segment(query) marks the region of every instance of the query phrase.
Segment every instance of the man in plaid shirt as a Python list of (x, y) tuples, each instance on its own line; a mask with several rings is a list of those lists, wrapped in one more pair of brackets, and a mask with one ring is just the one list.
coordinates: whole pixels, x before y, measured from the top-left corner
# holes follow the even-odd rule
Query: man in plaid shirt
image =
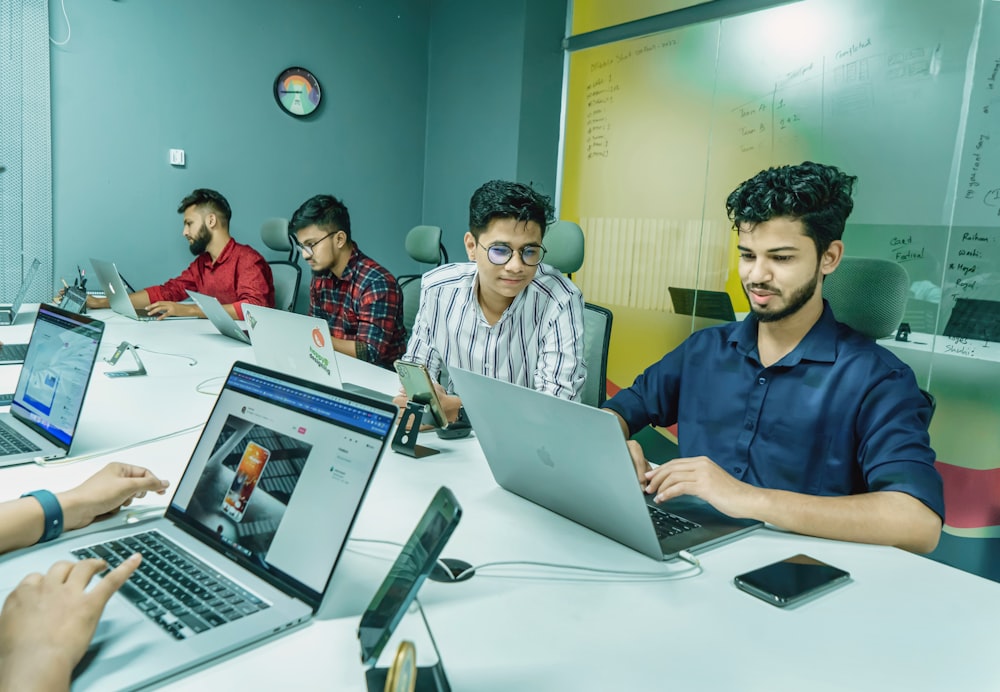
[(350, 218), (346, 206), (332, 195), (318, 195), (309, 199), (296, 210), (289, 224), (291, 238), (312, 270), (313, 276), (310, 288), (310, 315), (325, 319), (329, 325), (334, 348), (341, 353), (388, 368), (405, 352), (406, 344), (402, 313), (402, 295), (395, 278), (383, 267), (362, 253), (351, 239)]

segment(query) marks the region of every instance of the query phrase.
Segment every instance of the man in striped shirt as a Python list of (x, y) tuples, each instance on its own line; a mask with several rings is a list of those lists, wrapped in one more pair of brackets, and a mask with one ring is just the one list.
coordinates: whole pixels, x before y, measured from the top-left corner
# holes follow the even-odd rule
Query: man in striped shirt
[(402, 295), (394, 276), (375, 261), (363, 254), (352, 240), (350, 218), (346, 206), (332, 195), (316, 195), (301, 205), (293, 215), (289, 224), (290, 237), (314, 273), (310, 288), (310, 315), (325, 319), (329, 326), (334, 348), (337, 352), (388, 368), (403, 354), (406, 344), (402, 316)]
[[(553, 211), (549, 198), (522, 184), (495, 180), (482, 185), (471, 198), (469, 230), (463, 239), (470, 262), (444, 265), (423, 275), (420, 304), (404, 360), (425, 364), (433, 380), (441, 382), (443, 369), (458, 367), (571, 400), (577, 399), (586, 376), (583, 348), (583, 298), (578, 288), (555, 269), (540, 263), (544, 257), (543, 236)], [(442, 391), (438, 391), (448, 420), (456, 420), (462, 401), (452, 392)]]

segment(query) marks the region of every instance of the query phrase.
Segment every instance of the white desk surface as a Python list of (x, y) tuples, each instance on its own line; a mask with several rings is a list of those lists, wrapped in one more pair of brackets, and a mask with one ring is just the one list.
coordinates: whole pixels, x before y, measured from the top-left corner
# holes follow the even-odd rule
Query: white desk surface
[[(1000, 585), (898, 549), (835, 542), (764, 530), (701, 554), (703, 574), (679, 579), (692, 571), (685, 562), (661, 564), (497, 488), (474, 438), (447, 442), (425, 432), (420, 442), (443, 452), (420, 460), (386, 452), (351, 536), (404, 542), (440, 484), (451, 487), (464, 509), (463, 519), (443, 554), (473, 563), (534, 560), (656, 574), (642, 581), (560, 573), (535, 567), (487, 568), (465, 583), (425, 583), (419, 594), (454, 690), (619, 690), (669, 688), (700, 690), (886, 690), (1000, 689), (1000, 669), (994, 661), (1000, 610)], [(365, 689), (356, 636), (358, 617), (384, 576), (397, 549), (352, 540), (335, 573), (328, 598), (313, 624), (174, 681), (166, 688), (180, 690), (220, 688), (238, 679), (241, 689)], [(191, 368), (182, 359), (142, 360), (162, 373), (133, 380), (135, 402), (150, 402), (149, 390), (186, 405), (156, 411), (177, 429), (208, 413), (213, 397), (193, 393), (194, 382), (225, 374), (233, 357), (250, 359), (253, 352), (226, 338), (212, 339), (204, 321), (119, 327), (109, 319), (106, 349), (132, 333), (140, 346), (195, 355), (200, 364)], [(732, 576), (800, 552), (851, 571), (853, 582), (795, 610), (782, 611), (735, 589)], [(198, 435), (191, 433), (60, 467), (19, 466), (2, 470), (2, 500), (41, 486), (56, 490), (74, 485), (111, 459), (143, 464), (176, 483)], [(342, 358), (343, 378), (389, 392), (398, 386), (393, 373)], [(114, 428), (104, 425), (93, 439), (117, 448)], [(92, 393), (118, 383), (96, 374)], [(20, 580), (0, 563), (0, 585)], [(142, 504), (165, 506), (169, 498), (154, 497)]]

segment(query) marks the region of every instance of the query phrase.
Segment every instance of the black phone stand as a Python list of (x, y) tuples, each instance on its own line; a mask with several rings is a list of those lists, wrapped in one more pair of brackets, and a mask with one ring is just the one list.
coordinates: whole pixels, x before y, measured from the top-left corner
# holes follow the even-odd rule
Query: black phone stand
[[(430, 644), (436, 659), (435, 664), (416, 667), (414, 692), (452, 692), (444, 669), (440, 654), (419, 601), (415, 600), (400, 623), (400, 629), (410, 632), (419, 647), (424, 648)], [(365, 675), (368, 692), (383, 692), (390, 668), (373, 666), (367, 669)], [(391, 654), (390, 648), (396, 639), (392, 638), (389, 642), (380, 660)], [(415, 616), (419, 612), (419, 620)]]
[(438, 437), (442, 439), (456, 439), (468, 437), (472, 431), (471, 423), (463, 406), (459, 410), (457, 419), (444, 428), (437, 428), (435, 431)]
[(402, 454), (416, 458), (421, 458), (439, 453), (439, 450), (425, 447), (416, 443), (425, 408), (424, 404), (408, 401), (406, 407), (403, 411), (391, 444), (393, 450)]
[(909, 336), (911, 333), (911, 329), (909, 324), (903, 321), (900, 325), (895, 336), (895, 341), (905, 342), (909, 341)]

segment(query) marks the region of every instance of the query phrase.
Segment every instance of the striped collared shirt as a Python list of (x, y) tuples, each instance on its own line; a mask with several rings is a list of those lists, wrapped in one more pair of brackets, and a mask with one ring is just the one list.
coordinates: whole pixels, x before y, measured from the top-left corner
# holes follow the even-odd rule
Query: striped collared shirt
[(579, 288), (554, 269), (542, 263), (533, 280), (518, 295), (493, 326), (487, 322), (478, 303), (478, 274), (475, 262), (443, 265), (423, 275), (419, 308), (404, 359), (425, 365), (434, 380), (441, 381), (441, 367), (457, 367), (572, 400), (578, 399), (586, 375), (583, 330), (583, 300)]

